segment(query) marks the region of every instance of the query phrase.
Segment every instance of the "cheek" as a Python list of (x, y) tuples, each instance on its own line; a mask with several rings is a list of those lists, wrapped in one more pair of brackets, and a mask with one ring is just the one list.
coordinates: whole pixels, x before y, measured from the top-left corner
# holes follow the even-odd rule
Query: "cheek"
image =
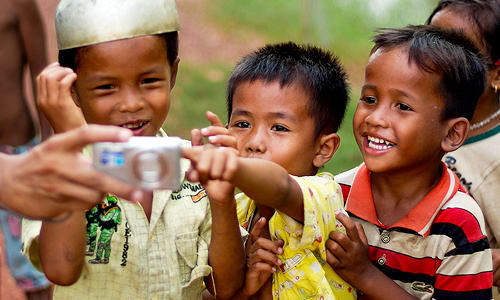
[(115, 103), (109, 99), (103, 100), (105, 99), (89, 99), (81, 102), (81, 109), (84, 116), (87, 121), (93, 123), (101, 123), (107, 121), (112, 113)]
[(169, 93), (164, 91), (160, 91), (152, 93), (148, 96), (150, 105), (156, 114), (161, 115), (167, 114), (169, 110), (170, 106), (170, 102)]

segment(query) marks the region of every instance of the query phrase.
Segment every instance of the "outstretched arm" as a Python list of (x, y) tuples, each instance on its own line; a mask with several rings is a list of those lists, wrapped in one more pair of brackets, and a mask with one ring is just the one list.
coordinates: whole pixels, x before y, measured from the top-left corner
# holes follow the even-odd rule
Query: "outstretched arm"
[(125, 129), (109, 126), (90, 125), (67, 133), (57, 135), (44, 142), (25, 154), (14, 156), (0, 154), (0, 205), (28, 217), (40, 219), (47, 218), (55, 218), (72, 210), (83, 210), (91, 208), (102, 200), (104, 193), (108, 192), (129, 200), (138, 201), (144, 196), (142, 192), (118, 180), (97, 171), (92, 165), (91, 161), (80, 152), (88, 144), (99, 142), (124, 142), (131, 136), (131, 132)]
[[(233, 296), (243, 283), (245, 257), (239, 224), (236, 211), (236, 204), (234, 198), (234, 186), (228, 182), (213, 180), (205, 183), (205, 188), (207, 192), (210, 202), (212, 220), (211, 233), (211, 241), (209, 247), (209, 263), (213, 269), (213, 277), (206, 277), (205, 280), (207, 288), (212, 294), (216, 294), (218, 299), (232, 299)], [(192, 146), (203, 146), (203, 136), (208, 137), (209, 143), (226, 147), (236, 147), (236, 142), (235, 138), (229, 135), (227, 129), (222, 124), (215, 114), (207, 112), (207, 118), (212, 125), (201, 130), (193, 129), (191, 133), (191, 140)], [(210, 298), (206, 293), (204, 298)]]
[(304, 221), (304, 209), (302, 192), (299, 185), (288, 173), (284, 168), (273, 162), (261, 159), (255, 159), (238, 157), (236, 150), (222, 147), (218, 148), (195, 147), (191, 149), (185, 149), (183, 155), (192, 161), (195, 171), (190, 175), (192, 180), (196, 181), (205, 182), (209, 180), (223, 180), (228, 181), (242, 190), (246, 195), (254, 200), (258, 204), (268, 206), (281, 211), (293, 218), (300, 221)]

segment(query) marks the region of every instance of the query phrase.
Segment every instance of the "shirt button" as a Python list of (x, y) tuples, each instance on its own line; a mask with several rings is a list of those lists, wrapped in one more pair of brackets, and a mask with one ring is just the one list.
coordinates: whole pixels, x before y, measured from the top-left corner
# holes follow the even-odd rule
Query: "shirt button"
[(377, 259), (378, 264), (380, 265), (384, 265), (386, 262), (386, 258), (385, 253), (383, 256)]
[(385, 230), (381, 233), (381, 237), (380, 237), (382, 242), (386, 244), (390, 242), (390, 232)]

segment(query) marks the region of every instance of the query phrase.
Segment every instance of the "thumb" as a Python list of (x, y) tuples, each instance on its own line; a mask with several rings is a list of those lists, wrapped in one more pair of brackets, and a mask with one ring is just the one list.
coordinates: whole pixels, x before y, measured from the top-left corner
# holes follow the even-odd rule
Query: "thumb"
[(190, 160), (194, 162), (197, 162), (201, 153), (203, 150), (203, 146), (194, 146), (192, 147), (186, 147), (181, 149), (181, 153), (182, 157)]
[(368, 244), (366, 235), (363, 228), (361, 224), (356, 222), (355, 224), (358, 232), (359, 237), (364, 244), (366, 245)]
[(225, 127), (220, 120), (216, 114), (210, 111), (207, 111), (206, 113), (206, 117), (213, 127), (214, 126)]
[(203, 137), (199, 129), (195, 129), (191, 130), (191, 145), (194, 146), (198, 146), (203, 145)]
[(125, 142), (130, 138), (132, 134), (130, 130), (121, 128), (114, 126), (91, 125), (83, 127), (64, 133), (58, 134), (47, 141), (48, 148), (70, 151), (79, 151), (89, 144), (100, 142)]
[(262, 229), (265, 227), (266, 223), (266, 218), (262, 217), (257, 221), (257, 222), (252, 230), (250, 234), (250, 238), (252, 243), (254, 242), (260, 237)]

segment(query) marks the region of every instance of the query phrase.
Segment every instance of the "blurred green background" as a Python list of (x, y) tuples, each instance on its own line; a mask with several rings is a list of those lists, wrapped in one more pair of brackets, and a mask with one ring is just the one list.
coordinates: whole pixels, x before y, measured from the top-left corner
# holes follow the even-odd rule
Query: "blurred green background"
[(253, 0), (249, 1), (233, 0), (177, 0), (182, 30), (180, 32), (181, 47), (180, 52), (181, 62), (176, 84), (172, 96), (172, 105), (164, 127), (170, 135), (176, 135), (189, 139), (190, 129), (207, 126), (205, 111), (210, 110), (218, 114), (223, 122), (227, 121), (225, 106), (225, 83), (235, 63), (244, 55), (267, 43), (281, 42), (289, 40), (319, 45), (332, 51), (340, 58), (350, 77), (351, 89), (351, 98), (345, 119), (339, 133), (341, 137), (341, 146), (331, 162), (326, 165), (324, 170), (335, 174), (349, 169), (360, 163), (362, 159), (352, 134), (352, 118), (363, 81), (364, 68), (371, 45), (371, 38), (375, 29), (382, 27), (400, 27), (410, 24), (423, 24), (438, 0)]

